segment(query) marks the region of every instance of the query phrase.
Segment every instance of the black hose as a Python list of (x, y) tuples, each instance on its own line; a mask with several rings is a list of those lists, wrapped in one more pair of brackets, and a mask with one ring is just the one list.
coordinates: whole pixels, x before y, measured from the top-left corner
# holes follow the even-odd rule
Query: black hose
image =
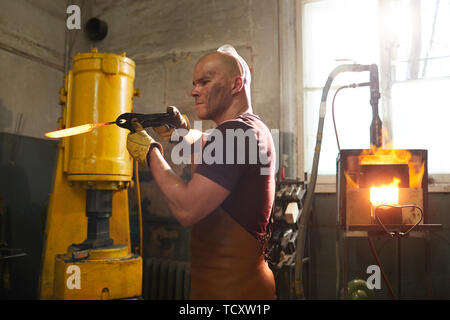
[(316, 145), (314, 155), (310, 181), (308, 184), (308, 188), (305, 200), (305, 204), (302, 210), (298, 224), (298, 235), (296, 249), (296, 261), (294, 287), (295, 285), (295, 293), (299, 299), (304, 299), (303, 280), (303, 261), (305, 252), (306, 228), (309, 219), (318, 172), (318, 167), (321, 147), (323, 134), (324, 123), (326, 111), (326, 102), (331, 85), (334, 79), (339, 73), (346, 72), (355, 72), (370, 71), (371, 65), (349, 64), (337, 66), (329, 76), (323, 89), (319, 113), (319, 121), (316, 139)]

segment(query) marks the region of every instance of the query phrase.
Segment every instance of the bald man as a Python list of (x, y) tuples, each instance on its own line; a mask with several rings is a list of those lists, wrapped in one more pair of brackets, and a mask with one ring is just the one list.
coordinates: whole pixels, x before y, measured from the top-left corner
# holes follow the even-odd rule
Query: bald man
[[(187, 183), (175, 174), (163, 157), (162, 147), (142, 129), (130, 135), (128, 140), (130, 155), (142, 162), (146, 153), (155, 180), (164, 195), (170, 209), (182, 226), (192, 226), (191, 235), (191, 284), (190, 299), (200, 300), (223, 299), (276, 299), (274, 277), (264, 258), (264, 251), (268, 233), (268, 224), (274, 200), (275, 182), (275, 149), (270, 131), (260, 118), (252, 112), (250, 93), (250, 72), (247, 64), (231, 46), (226, 45), (202, 57), (196, 64), (193, 74), (193, 88), (190, 95), (195, 99), (196, 113), (199, 119), (214, 121), (217, 127), (204, 141), (201, 163), (196, 165), (191, 180)], [(141, 148), (141, 152), (132, 151), (137, 147)]]

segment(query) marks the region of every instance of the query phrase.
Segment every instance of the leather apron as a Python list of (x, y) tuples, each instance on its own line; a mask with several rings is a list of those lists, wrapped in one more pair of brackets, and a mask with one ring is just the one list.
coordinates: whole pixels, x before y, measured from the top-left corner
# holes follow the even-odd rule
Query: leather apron
[(191, 232), (191, 284), (190, 299), (195, 300), (261, 300), (276, 299), (276, 294), (274, 277), (264, 258), (264, 249), (262, 244), (240, 225), (225, 211), (220, 207), (192, 227)]

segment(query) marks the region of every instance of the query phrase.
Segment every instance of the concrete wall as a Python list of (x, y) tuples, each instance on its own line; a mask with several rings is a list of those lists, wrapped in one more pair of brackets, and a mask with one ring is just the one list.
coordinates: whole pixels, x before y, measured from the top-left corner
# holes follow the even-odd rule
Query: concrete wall
[(109, 24), (109, 33), (107, 38), (95, 45), (102, 51), (117, 53), (125, 51), (129, 57), (135, 60), (137, 65), (136, 86), (142, 90), (142, 98), (136, 102), (136, 110), (150, 112), (163, 110), (168, 105), (176, 105), (186, 112), (194, 119), (193, 99), (190, 95), (193, 67), (200, 56), (216, 49), (223, 44), (228, 43), (234, 45), (249, 64), (252, 70), (252, 95), (255, 112), (261, 115), (273, 129), (279, 127), (279, 85), (277, 13), (277, 2), (272, 0), (260, 1), (245, 0), (215, 1), (192, 0), (188, 1), (177, 0), (169, 1), (159, 0), (150, 2), (124, 0), (118, 1), (96, 0), (93, 14)]
[(55, 127), (60, 111), (58, 104), (58, 92), (62, 82), (64, 59), (65, 2), (46, 0), (41, 1), (21, 0), (14, 1), (4, 0), (0, 4), (0, 112), (2, 116), (0, 122), (0, 132), (15, 133), (19, 115), (23, 114), (23, 124), (20, 134), (32, 137), (42, 138), (46, 129)]

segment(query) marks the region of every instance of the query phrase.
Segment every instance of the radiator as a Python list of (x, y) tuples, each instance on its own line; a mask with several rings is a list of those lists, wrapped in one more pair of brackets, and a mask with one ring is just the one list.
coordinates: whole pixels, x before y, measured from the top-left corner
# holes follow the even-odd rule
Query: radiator
[(155, 300), (185, 300), (189, 299), (190, 283), (190, 275), (189, 262), (158, 258), (144, 258), (143, 283), (143, 293), (144, 299)]

